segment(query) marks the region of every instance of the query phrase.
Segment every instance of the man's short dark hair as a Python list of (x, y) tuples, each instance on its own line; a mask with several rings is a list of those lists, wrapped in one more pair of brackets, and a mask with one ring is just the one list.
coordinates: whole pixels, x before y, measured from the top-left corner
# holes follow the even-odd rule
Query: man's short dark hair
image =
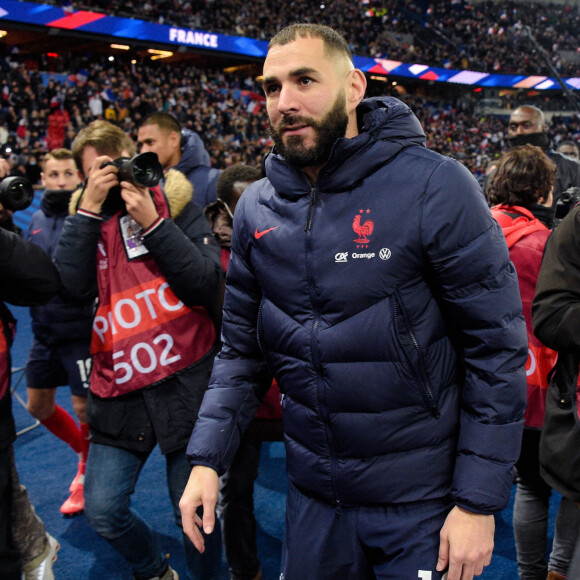
[(230, 206), (233, 194), (233, 187), (236, 182), (253, 182), (261, 179), (262, 175), (260, 169), (246, 165), (241, 164), (228, 167), (219, 175), (216, 185), (217, 198), (221, 200)]
[(175, 132), (181, 135), (181, 128), (179, 123), (175, 117), (168, 113), (162, 112), (155, 112), (150, 115), (141, 123), (140, 127), (154, 125), (158, 125), (161, 130), (169, 132)]
[(46, 171), (46, 165), (47, 161), (52, 160), (61, 161), (70, 159), (74, 161), (74, 157), (72, 152), (68, 149), (64, 148), (57, 148), (47, 153), (42, 160), (42, 171)]
[(323, 40), (325, 53), (329, 56), (341, 55), (347, 57), (352, 64), (353, 60), (352, 53), (348, 44), (343, 36), (335, 30), (325, 25), (306, 23), (296, 23), (284, 28), (275, 35), (269, 42), (268, 50), (277, 45), (285, 45), (296, 40), (298, 37), (305, 38), (310, 37), (315, 38), (319, 38)]

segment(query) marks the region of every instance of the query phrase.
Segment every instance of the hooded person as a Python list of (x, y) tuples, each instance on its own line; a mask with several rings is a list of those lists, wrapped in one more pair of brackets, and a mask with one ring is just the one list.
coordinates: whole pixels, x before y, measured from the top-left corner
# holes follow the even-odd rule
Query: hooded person
[(138, 142), (141, 152), (153, 152), (157, 154), (164, 171), (174, 168), (184, 174), (193, 186), (193, 199), (202, 208), (216, 201), (216, 184), (221, 171), (211, 167), (210, 157), (199, 135), (191, 130), (181, 128), (178, 122), (172, 115), (162, 112), (157, 112), (147, 117), (140, 127), (138, 133)]

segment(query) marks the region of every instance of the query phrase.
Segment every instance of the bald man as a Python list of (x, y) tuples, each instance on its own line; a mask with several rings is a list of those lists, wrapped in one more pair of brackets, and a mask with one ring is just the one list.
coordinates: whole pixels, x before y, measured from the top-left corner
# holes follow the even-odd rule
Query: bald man
[[(322, 25), (296, 24), (282, 30), (271, 40), (262, 75), (274, 148), (265, 163), (266, 178), (248, 186), (236, 208), (222, 329), (223, 341), (187, 452), (193, 469), (181, 502), (184, 529), (199, 550), (205, 549), (201, 532), (212, 533), (219, 477), (228, 468), (244, 432), (274, 376), (283, 394), (283, 415), (289, 484), (281, 577), (287, 580), (353, 579), (428, 579), (469, 580), (491, 562), (495, 513), (507, 504), (521, 438), (526, 392), (525, 365), (527, 345), (517, 282), (501, 230), (496, 227), (477, 182), (460, 163), (427, 150), (422, 126), (408, 107), (394, 97), (364, 99), (366, 76), (354, 67), (348, 44), (336, 31)], [(203, 521), (195, 512), (202, 505)]]
[(553, 150), (547, 130), (548, 128), (543, 111), (537, 107), (529, 105), (524, 105), (515, 109), (511, 114), (508, 126), (508, 140), (511, 147), (522, 145), (529, 143), (541, 147), (557, 167), (557, 173), (554, 185), (552, 210), (554, 210), (562, 193), (571, 187), (580, 186), (580, 162), (563, 153)]

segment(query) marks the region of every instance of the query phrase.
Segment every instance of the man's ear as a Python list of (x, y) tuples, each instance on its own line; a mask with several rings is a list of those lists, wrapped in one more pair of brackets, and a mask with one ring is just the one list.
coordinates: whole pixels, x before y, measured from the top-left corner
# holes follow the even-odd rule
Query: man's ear
[(175, 132), (177, 131), (171, 131), (169, 140), (172, 146), (176, 148), (180, 149), (181, 145), (181, 133)]
[(359, 69), (354, 69), (349, 72), (347, 92), (347, 106), (349, 110), (355, 110), (364, 97), (367, 85), (367, 81), (363, 72)]

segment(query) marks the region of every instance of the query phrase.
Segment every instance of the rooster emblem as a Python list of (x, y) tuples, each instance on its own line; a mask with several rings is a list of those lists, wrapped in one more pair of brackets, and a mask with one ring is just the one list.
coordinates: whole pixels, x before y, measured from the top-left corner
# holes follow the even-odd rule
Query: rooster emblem
[(374, 222), (371, 220), (367, 220), (361, 223), (361, 215), (357, 214), (354, 218), (352, 227), (354, 231), (359, 237), (353, 241), (358, 244), (363, 244), (367, 245), (369, 242), (368, 236), (372, 235), (374, 228)]

